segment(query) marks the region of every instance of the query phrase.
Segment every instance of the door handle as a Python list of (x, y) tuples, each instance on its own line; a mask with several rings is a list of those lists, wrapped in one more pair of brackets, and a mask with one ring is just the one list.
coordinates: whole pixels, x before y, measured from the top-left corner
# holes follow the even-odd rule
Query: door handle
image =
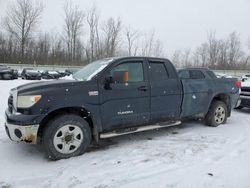
[(138, 87), (138, 90), (141, 91), (147, 91), (148, 89), (148, 87), (146, 86), (142, 86)]

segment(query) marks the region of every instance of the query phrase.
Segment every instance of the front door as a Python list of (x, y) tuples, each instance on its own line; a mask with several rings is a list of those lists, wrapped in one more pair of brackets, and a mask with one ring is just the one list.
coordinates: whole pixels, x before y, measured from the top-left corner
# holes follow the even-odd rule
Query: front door
[(120, 62), (117, 62), (117, 64), (109, 70), (107, 71), (106, 76), (113, 76), (115, 72), (127, 72), (127, 79), (123, 81), (119, 81), (113, 80), (109, 88), (105, 89), (104, 84), (100, 84), (100, 96), (101, 106), (102, 122), (104, 131), (116, 128), (128, 127), (136, 124), (143, 124), (148, 122), (150, 117), (149, 94), (149, 88), (147, 80), (147, 74), (145, 70), (145, 64), (143, 59), (139, 60), (128, 60)]

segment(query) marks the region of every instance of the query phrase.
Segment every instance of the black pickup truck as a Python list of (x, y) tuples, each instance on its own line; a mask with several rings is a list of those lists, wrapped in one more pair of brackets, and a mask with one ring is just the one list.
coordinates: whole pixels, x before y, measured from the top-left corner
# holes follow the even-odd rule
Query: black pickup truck
[(91, 142), (98, 142), (100, 138), (104, 138), (117, 135), (180, 124), (181, 119), (196, 116), (204, 119), (206, 124), (210, 126), (217, 126), (226, 122), (231, 113), (231, 109), (235, 107), (239, 96), (239, 85), (236, 79), (223, 79), (211, 78), (209, 70), (198, 71), (194, 77), (180, 79), (175, 68), (171, 62), (166, 59), (143, 57), (126, 57), (124, 58), (112, 58), (100, 60), (89, 64), (73, 75), (73, 80), (59, 80), (47, 82), (40, 82), (32, 83), (20, 86), (11, 90), (8, 102), (8, 108), (6, 111), (6, 131), (11, 140), (19, 142), (22, 141), (30, 143), (42, 143), (49, 158), (54, 159), (68, 158), (74, 156), (84, 153)]

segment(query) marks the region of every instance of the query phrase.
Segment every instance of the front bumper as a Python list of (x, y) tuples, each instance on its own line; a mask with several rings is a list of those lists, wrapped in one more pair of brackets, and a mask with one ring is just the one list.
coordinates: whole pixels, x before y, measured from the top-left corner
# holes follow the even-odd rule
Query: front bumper
[(241, 103), (241, 99), (239, 98), (235, 106), (233, 107), (235, 108), (239, 107)]
[(245, 107), (250, 107), (250, 96), (245, 96), (241, 95), (240, 98), (240, 106)]
[(38, 132), (39, 124), (33, 125), (22, 126), (18, 125), (10, 124), (6, 122), (5, 124), (5, 128), (6, 132), (10, 139), (16, 142), (23, 142), (35, 144), (37, 143), (37, 134)]

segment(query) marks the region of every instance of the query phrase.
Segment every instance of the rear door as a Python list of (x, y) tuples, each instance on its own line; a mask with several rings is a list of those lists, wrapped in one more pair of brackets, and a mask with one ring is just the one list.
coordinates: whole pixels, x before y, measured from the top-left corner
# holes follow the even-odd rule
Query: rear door
[(182, 107), (182, 117), (185, 117), (193, 115), (200, 114), (204, 113), (207, 109), (208, 107), (209, 101), (213, 92), (213, 79), (208, 78), (207, 79), (205, 74), (200, 70), (181, 70), (183, 71), (179, 71), (179, 75), (182, 80), (183, 85), (184, 95)]
[(109, 89), (105, 89), (103, 84), (100, 87), (101, 107), (102, 121), (104, 130), (108, 130), (116, 128), (128, 127), (137, 124), (143, 124), (149, 122), (150, 113), (149, 98), (149, 89), (147, 77), (147, 73), (145, 65), (144, 59), (137, 59), (133, 60), (128, 60), (117, 62), (111, 69), (107, 71), (106, 75), (111, 75), (116, 71), (128, 71), (128, 81), (121, 82), (117, 83), (117, 82), (111, 84)]
[(151, 120), (154, 121), (174, 119), (179, 117), (180, 113), (182, 97), (182, 88), (181, 83), (176, 74), (176, 71), (170, 63), (164, 60), (160, 61), (161, 60), (149, 60), (149, 75), (151, 95), (150, 101), (151, 107)]

